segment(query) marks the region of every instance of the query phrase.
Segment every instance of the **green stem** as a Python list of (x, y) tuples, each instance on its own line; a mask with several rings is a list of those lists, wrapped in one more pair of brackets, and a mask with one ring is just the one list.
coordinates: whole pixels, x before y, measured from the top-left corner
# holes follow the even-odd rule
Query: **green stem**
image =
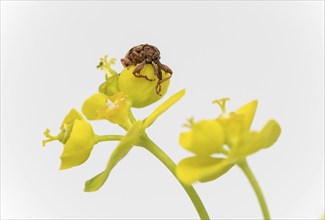
[(180, 183), (190, 198), (198, 213), (201, 219), (210, 219), (206, 210), (200, 198), (195, 190), (193, 186), (186, 185), (179, 181), (179, 179), (177, 178), (175, 170), (176, 170), (176, 164), (157, 146), (150, 138), (145, 135), (141, 142), (141, 145), (155, 156), (167, 167)]
[(132, 124), (137, 120), (135, 119), (131, 110), (131, 108), (129, 108), (128, 111), (128, 116)]
[(239, 167), (242, 169), (252, 186), (254, 190), (260, 205), (263, 215), (265, 220), (267, 219), (271, 219), (270, 216), (266, 202), (261, 189), (257, 181), (248, 164), (246, 160), (241, 161), (243, 162), (238, 163)]
[(95, 142), (96, 144), (100, 142), (107, 141), (118, 141), (122, 139), (124, 137), (121, 135), (95, 135)]

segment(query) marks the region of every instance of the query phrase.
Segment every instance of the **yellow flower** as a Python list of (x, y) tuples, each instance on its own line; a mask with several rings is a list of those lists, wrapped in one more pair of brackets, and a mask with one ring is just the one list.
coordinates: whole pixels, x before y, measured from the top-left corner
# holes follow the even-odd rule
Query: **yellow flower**
[(198, 181), (204, 182), (213, 180), (219, 177), (228, 171), (233, 166), (252, 154), (262, 149), (268, 148), (276, 142), (281, 132), (280, 125), (274, 120), (268, 121), (264, 127), (258, 132), (250, 130), (257, 106), (257, 101), (255, 100), (247, 104), (240, 108), (235, 112), (227, 113), (225, 109), (225, 103), (228, 99), (214, 101), (219, 104), (223, 112), (216, 120), (205, 120), (195, 123), (190, 123), (191, 130), (180, 134), (180, 145), (197, 155), (195, 156), (183, 159), (177, 166), (176, 172), (181, 181), (188, 184)]
[(88, 158), (95, 143), (95, 135), (91, 126), (88, 122), (86, 122), (80, 113), (76, 110), (72, 109), (66, 116), (63, 121), (61, 127), (61, 132), (56, 136), (50, 136), (50, 130), (48, 129), (43, 133), (48, 139), (43, 141), (43, 147), (48, 142), (52, 141), (57, 140), (64, 144), (64, 149), (61, 155), (61, 164), (60, 169), (67, 169), (72, 167), (77, 166), (85, 162)]
[[(119, 90), (124, 93), (128, 95), (128, 99), (130, 100), (132, 107), (141, 108), (149, 105), (159, 100), (163, 96), (165, 95), (167, 91), (169, 86), (170, 80), (165, 81), (161, 85), (161, 90), (160, 95), (157, 94), (156, 89), (157, 84), (159, 79), (154, 73), (154, 69), (151, 64), (146, 64), (142, 70), (141, 69), (140, 75), (146, 76), (150, 81), (144, 78), (135, 77), (133, 73), (135, 66), (133, 65), (122, 70), (118, 80), (119, 84)], [(170, 75), (162, 70), (163, 79)]]
[(151, 126), (154, 121), (162, 114), (166, 111), (174, 104), (182, 98), (185, 93), (185, 90), (182, 90), (172, 96), (151, 113), (145, 120), (140, 120), (136, 121), (131, 125), (126, 134), (111, 155), (108, 162), (105, 170), (86, 182), (84, 191), (91, 192), (99, 190), (106, 181), (110, 174), (112, 170), (121, 159), (125, 157), (132, 147), (137, 145), (140, 146), (142, 141), (141, 137), (145, 136), (145, 129)]
[(84, 103), (82, 107), (82, 111), (86, 118), (90, 120), (96, 120), (105, 119), (113, 123), (119, 124), (122, 127), (127, 130), (131, 126), (131, 122), (128, 116), (130, 105), (127, 100), (127, 95), (121, 92), (119, 92), (113, 95), (109, 96), (102, 93), (97, 93), (88, 98)]

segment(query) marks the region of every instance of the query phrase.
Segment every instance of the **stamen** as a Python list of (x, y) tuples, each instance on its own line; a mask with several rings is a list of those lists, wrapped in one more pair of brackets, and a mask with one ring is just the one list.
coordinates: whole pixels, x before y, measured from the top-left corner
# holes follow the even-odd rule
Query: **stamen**
[(72, 128), (73, 125), (71, 124), (65, 124), (64, 123), (62, 132), (58, 135), (58, 139), (62, 142), (65, 143), (68, 139), (70, 135)]
[(108, 98), (106, 102), (107, 106), (111, 109), (112, 109), (116, 108), (117, 104), (113, 102)]
[(59, 137), (57, 136), (51, 136), (50, 134), (50, 130), (48, 129), (46, 129), (44, 133), (45, 137), (50, 138), (42, 141), (42, 144), (43, 148), (46, 144), (47, 143), (55, 140), (59, 140)]
[(116, 63), (116, 59), (114, 58), (112, 58), (111, 60), (110, 58), (109, 65), (111, 64), (115, 64)]
[(54, 139), (58, 137), (56, 136), (51, 136), (50, 134), (50, 130), (48, 129), (46, 129), (44, 133), (45, 137), (52, 139)]
[(113, 58), (108, 61), (107, 62), (108, 55), (106, 55), (102, 58), (100, 58), (100, 61), (98, 66), (97, 64), (97, 68), (106, 72), (106, 77), (107, 79), (111, 77), (112, 76), (117, 75), (117, 74), (111, 67), (111, 65), (116, 63), (116, 59), (114, 58)]
[(53, 141), (55, 140), (52, 139), (47, 139), (42, 141), (42, 146), (45, 147), (46, 143)]
[(230, 98), (221, 98), (223, 99), (215, 100), (211, 103), (217, 103), (220, 107), (222, 111), (222, 113), (226, 113), (226, 102), (230, 100)]
[(192, 118), (187, 119), (187, 122), (181, 125), (188, 128), (192, 128), (192, 127), (194, 123), (194, 117), (190, 117)]

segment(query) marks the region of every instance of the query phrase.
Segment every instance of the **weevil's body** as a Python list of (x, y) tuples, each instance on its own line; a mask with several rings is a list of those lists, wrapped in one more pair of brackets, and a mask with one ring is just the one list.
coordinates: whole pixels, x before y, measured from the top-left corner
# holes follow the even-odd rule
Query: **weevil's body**
[[(136, 65), (136, 67), (133, 72), (134, 76), (142, 78), (144, 78), (147, 80), (152, 81), (155, 79), (150, 79), (146, 76), (140, 74), (140, 72), (144, 67), (145, 64), (150, 64), (153, 66), (155, 74), (158, 78), (158, 82), (156, 86), (156, 92), (159, 96), (160, 95), (161, 89), (161, 83), (162, 83), (170, 79), (172, 74), (172, 70), (167, 66), (161, 63), (160, 62), (160, 52), (157, 47), (147, 44), (141, 44), (130, 49), (126, 55), (125, 58), (121, 59), (122, 64), (124, 67), (128, 67), (132, 65)], [(164, 70), (165, 72), (170, 74), (171, 75), (163, 79), (162, 72), (161, 70)]]

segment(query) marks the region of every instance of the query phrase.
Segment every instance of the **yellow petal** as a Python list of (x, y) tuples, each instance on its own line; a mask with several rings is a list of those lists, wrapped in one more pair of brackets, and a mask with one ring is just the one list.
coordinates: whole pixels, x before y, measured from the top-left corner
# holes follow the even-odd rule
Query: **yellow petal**
[(87, 192), (91, 192), (96, 191), (101, 188), (101, 187), (106, 181), (111, 171), (116, 165), (131, 149), (138, 141), (143, 131), (142, 121), (136, 121), (128, 131), (111, 155), (106, 168), (105, 170), (96, 176), (86, 182), (85, 185), (84, 191)]
[(82, 111), (86, 118), (90, 120), (94, 120), (98, 119), (98, 109), (102, 109), (106, 107), (106, 101), (108, 97), (104, 94), (100, 93), (95, 93), (97, 94), (94, 94), (85, 101), (82, 107)]
[(150, 126), (157, 118), (167, 110), (174, 104), (178, 101), (183, 97), (185, 93), (185, 89), (182, 90), (173, 95), (169, 98), (157, 108), (145, 119), (144, 123), (144, 127), (146, 128)]
[(239, 143), (244, 139), (246, 139), (249, 134), (250, 127), (252, 123), (255, 113), (257, 106), (257, 100), (255, 100), (238, 109), (236, 112), (226, 113), (222, 114), (218, 119), (224, 128), (226, 135), (226, 144), (231, 148), (238, 147)]
[(176, 174), (180, 181), (184, 183), (189, 185), (197, 181), (201, 181), (203, 182), (210, 181), (217, 178), (221, 176), (229, 170), (233, 165), (226, 159), (220, 158), (216, 158), (200, 156), (194, 156), (196, 157), (185, 158), (177, 165), (176, 170)]
[[(159, 79), (157, 77), (151, 64), (146, 64), (142, 70), (140, 71), (140, 75), (146, 76), (150, 81), (144, 78), (141, 78), (134, 76), (133, 71), (136, 67), (133, 65), (124, 69), (119, 76), (119, 90), (127, 94), (132, 104), (132, 107), (141, 108), (149, 105), (159, 100), (165, 95), (167, 91), (169, 86), (170, 80), (165, 81), (161, 85), (161, 90), (160, 95), (157, 94), (156, 89), (157, 84)], [(170, 76), (170, 75), (162, 70), (162, 77), (163, 79)]]
[(245, 130), (249, 130), (255, 115), (256, 110), (258, 102), (259, 101), (255, 100), (248, 103), (240, 108), (236, 111), (236, 114), (243, 115), (243, 121)]
[(244, 119), (243, 115), (239, 115), (235, 113), (232, 113), (228, 114), (222, 114), (218, 119), (224, 130), (225, 134), (225, 143), (231, 148), (232, 148), (238, 145), (242, 138), (244, 138), (249, 132), (250, 131), (244, 129), (244, 124), (243, 119)]
[(64, 150), (61, 156), (61, 164), (60, 169), (67, 169), (81, 164), (87, 160), (95, 143), (95, 139), (93, 130), (90, 124), (83, 120), (75, 120), (73, 124), (73, 128), (67, 141), (64, 146)]
[(179, 140), (179, 144), (184, 148), (190, 151), (193, 151), (191, 150), (192, 146), (192, 137), (193, 132), (191, 131), (186, 131), (188, 132), (184, 132), (180, 134)]
[(242, 158), (249, 155), (254, 153), (262, 149), (267, 148), (271, 146), (276, 142), (279, 137), (281, 133), (281, 128), (279, 124), (274, 120), (270, 120), (261, 130), (260, 132), (252, 132), (249, 138), (239, 147), (235, 153), (237, 156)]
[(260, 144), (261, 148), (267, 148), (271, 146), (276, 142), (279, 137), (281, 133), (281, 128), (277, 121), (273, 120), (270, 120), (262, 129), (260, 132), (261, 143)]
[(120, 92), (108, 97), (107, 102), (106, 100), (107, 105), (105, 108), (101, 109), (98, 110), (98, 114), (100, 118), (104, 117), (108, 120), (113, 123), (118, 124), (126, 130), (132, 125), (128, 116), (130, 107), (127, 98), (126, 94)]
[(104, 94), (108, 96), (114, 95), (115, 94), (119, 92), (118, 85), (118, 81), (119, 75), (115, 75), (110, 77), (106, 79), (106, 81), (99, 86), (99, 92)]
[(70, 111), (65, 117), (63, 121), (61, 127), (61, 131), (64, 127), (64, 124), (69, 124), (73, 122), (73, 121), (77, 119), (78, 120), (84, 120), (84, 119), (80, 113), (75, 109), (74, 108), (70, 110)]
[(225, 137), (223, 129), (219, 122), (216, 120), (204, 120), (199, 122), (192, 125), (192, 130), (187, 132), (181, 133), (179, 141), (181, 146), (190, 151), (198, 155), (203, 155), (207, 156), (216, 153), (223, 153), (223, 145), (225, 142)]
[(124, 93), (120, 92), (108, 97), (101, 93), (97, 93), (93, 95), (84, 102), (82, 109), (83, 113), (87, 119), (91, 120), (95, 120), (106, 119), (113, 123), (118, 124), (126, 130), (131, 126), (131, 123), (128, 116), (129, 109), (130, 107), (127, 101), (127, 97)]

